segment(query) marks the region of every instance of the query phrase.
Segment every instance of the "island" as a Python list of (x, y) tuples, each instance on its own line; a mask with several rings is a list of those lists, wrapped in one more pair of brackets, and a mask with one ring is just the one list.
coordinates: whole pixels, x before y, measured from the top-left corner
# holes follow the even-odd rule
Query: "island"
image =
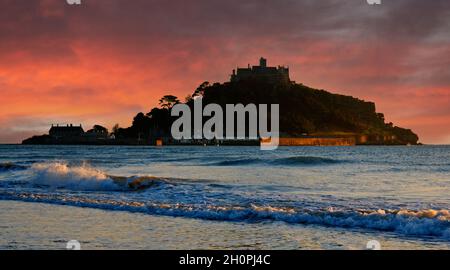
[(267, 65), (267, 59), (261, 58), (258, 66), (250, 66), (233, 70), (229, 81), (224, 83), (214, 83), (204, 82), (183, 101), (173, 95), (166, 95), (159, 100), (159, 106), (146, 113), (140, 112), (135, 116), (130, 127), (122, 128), (116, 125), (111, 132), (98, 124), (86, 132), (81, 125), (52, 125), (48, 134), (34, 137), (24, 140), (22, 144), (78, 144), (101, 145), (250, 145), (259, 145), (261, 140), (174, 140), (170, 134), (171, 126), (175, 118), (171, 116), (170, 111), (173, 106), (182, 102), (193, 108), (195, 98), (202, 96), (204, 106), (213, 103), (223, 106), (227, 104), (280, 104), (280, 145), (291, 146), (340, 146), (363, 145), (418, 145), (419, 138), (412, 130), (398, 127), (391, 123), (386, 123), (384, 114), (377, 112), (375, 103), (362, 100), (354, 97), (332, 93), (324, 90), (310, 87), (291, 81), (288, 68), (283, 66), (271, 67)]

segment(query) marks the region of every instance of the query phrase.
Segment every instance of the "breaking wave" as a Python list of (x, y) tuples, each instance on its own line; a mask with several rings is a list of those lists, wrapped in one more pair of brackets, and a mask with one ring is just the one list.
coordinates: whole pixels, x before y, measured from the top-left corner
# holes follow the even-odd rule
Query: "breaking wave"
[(102, 171), (85, 164), (80, 166), (70, 166), (66, 163), (54, 162), (52, 163), (42, 163), (34, 164), (30, 170), (32, 171), (31, 184), (38, 186), (44, 186), (56, 189), (66, 189), (80, 191), (118, 191), (139, 190), (155, 186), (164, 182), (164, 180), (159, 178), (143, 176), (122, 177), (109, 175)]
[(14, 200), (76, 206), (108, 210), (135, 212), (156, 215), (192, 218), (219, 221), (248, 222), (256, 222), (279, 221), (291, 224), (305, 224), (344, 228), (365, 229), (389, 232), (410, 236), (425, 237), (436, 237), (450, 241), (450, 214), (448, 210), (423, 210), (419, 211), (409, 210), (379, 210), (375, 211), (363, 210), (336, 210), (331, 208), (319, 210), (300, 209), (266, 206), (249, 205), (245, 206), (222, 206), (199, 204), (165, 204), (149, 202), (111, 200), (107, 199), (94, 199), (79, 197), (70, 197), (62, 195), (52, 195), (4, 192), (0, 194), (0, 199), (7, 200)]
[(51, 163), (42, 163), (34, 164), (31, 168), (33, 175), (31, 182), (36, 185), (42, 186), (46, 186), (54, 188), (62, 188), (74, 190), (89, 191), (104, 190), (108, 190), (112, 191), (121, 189), (113, 180), (113, 179), (100, 170), (91, 167), (87, 165), (72, 167), (65, 163), (55, 162)]

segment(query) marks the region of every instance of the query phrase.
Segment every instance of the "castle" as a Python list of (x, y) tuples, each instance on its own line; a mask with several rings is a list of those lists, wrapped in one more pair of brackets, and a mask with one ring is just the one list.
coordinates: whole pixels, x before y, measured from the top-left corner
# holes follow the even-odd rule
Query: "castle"
[(251, 68), (249, 64), (247, 68), (239, 68), (239, 67), (235, 70), (233, 70), (230, 81), (235, 82), (252, 79), (263, 80), (272, 83), (286, 83), (286, 84), (291, 82), (289, 75), (289, 68), (284, 66), (272, 67), (267, 67), (267, 60), (264, 58), (260, 58), (260, 66), (252, 66)]

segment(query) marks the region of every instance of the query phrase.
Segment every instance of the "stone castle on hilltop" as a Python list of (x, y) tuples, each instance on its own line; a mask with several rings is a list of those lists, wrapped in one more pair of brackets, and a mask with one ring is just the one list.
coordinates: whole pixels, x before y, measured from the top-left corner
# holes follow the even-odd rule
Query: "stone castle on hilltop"
[(283, 83), (287, 84), (291, 82), (289, 75), (289, 68), (284, 66), (272, 67), (267, 66), (267, 59), (263, 58), (260, 58), (260, 65), (251, 67), (249, 63), (248, 68), (239, 68), (239, 67), (235, 70), (233, 70), (230, 81), (235, 82), (252, 79), (263, 80), (272, 83)]

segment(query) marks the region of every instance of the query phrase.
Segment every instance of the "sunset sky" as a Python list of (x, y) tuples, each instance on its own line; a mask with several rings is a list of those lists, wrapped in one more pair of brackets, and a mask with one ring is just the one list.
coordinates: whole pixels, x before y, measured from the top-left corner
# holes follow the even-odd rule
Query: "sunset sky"
[(413, 129), (424, 143), (450, 143), (450, 0), (383, 0), (382, 5), (368, 5), (365, 0), (104, 0), (82, 0), (82, 5), (70, 6), (63, 0), (0, 0), (0, 143), (18, 143), (30, 135), (46, 133), (52, 123), (80, 123), (87, 128), (97, 123), (110, 128), (117, 122), (122, 126), (129, 126), (134, 115), (140, 111), (149, 112), (163, 94), (173, 94), (183, 99), (203, 81), (218, 82), (227, 81), (232, 70), (238, 65), (257, 64), (260, 56), (268, 57), (269, 65), (288, 65), (291, 70), (291, 79), (313, 87), (350, 95), (376, 103), (378, 112), (385, 113), (386, 119), (399, 126)]

